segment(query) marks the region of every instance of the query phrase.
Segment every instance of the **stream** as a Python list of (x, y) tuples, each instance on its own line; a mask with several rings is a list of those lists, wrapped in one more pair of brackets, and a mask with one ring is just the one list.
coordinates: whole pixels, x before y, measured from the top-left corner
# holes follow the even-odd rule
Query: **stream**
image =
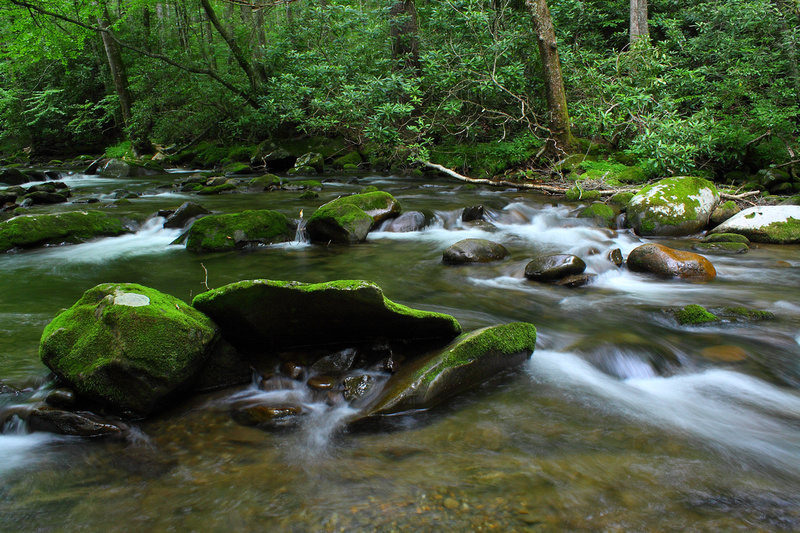
[[(301, 199), (297, 190), (203, 196), (168, 190), (179, 174), (120, 180), (73, 174), (62, 176), (74, 193), (70, 203), (32, 208), (30, 213), (93, 209), (148, 219), (135, 234), (0, 255), (0, 381), (23, 391), (0, 395), (0, 408), (43, 399), (48, 372), (38, 359), (38, 342), (45, 324), (90, 288), (104, 282), (137, 282), (190, 302), (195, 294), (241, 280), (260, 278), (314, 283), (340, 279), (365, 279), (379, 284), (388, 298), (411, 307), (454, 315), (465, 331), (515, 321), (531, 322), (539, 329), (536, 351), (523, 367), (434, 410), (399, 415), (362, 427), (347, 427), (348, 406), (329, 408), (309, 403), (310, 414), (296, 426), (269, 431), (239, 425), (231, 418), (230, 405), (265, 393), (254, 384), (201, 395), (151, 419), (135, 423), (126, 441), (82, 439), (30, 432), (11, 420), (0, 435), (0, 531), (784, 531), (800, 531), (800, 246), (753, 245), (745, 255), (708, 255), (718, 274), (708, 283), (660, 279), (616, 267), (606, 256), (618, 247), (624, 256), (645, 241), (630, 232), (606, 230), (576, 216), (583, 205), (529, 192), (469, 188), (445, 179), (366, 175), (329, 175), (318, 199)], [(395, 195), (404, 209), (433, 213), (435, 222), (424, 231), (401, 233), (373, 230), (365, 243), (351, 246), (313, 245), (301, 241), (228, 253), (192, 253), (173, 243), (182, 230), (164, 229), (155, 212), (192, 200), (218, 213), (271, 208), (298, 220), (339, 195), (361, 191), (368, 184)], [(570, 253), (582, 257), (595, 277), (590, 285), (574, 289), (526, 281), (525, 264), (540, 253)], [(441, 261), (443, 249), (464, 238), (488, 238), (509, 249), (511, 259), (486, 265), (446, 266)], [(712, 309), (739, 306), (771, 312), (775, 318), (756, 321), (726, 319), (706, 326), (680, 326), (670, 312), (690, 303)], [(462, 208), (481, 204), (492, 226), (473, 227), (459, 221)], [(121, 188), (142, 195), (115, 207), (112, 192)], [(692, 238), (655, 241), (689, 251)], [(90, 206), (71, 202), (88, 196), (101, 200)]]

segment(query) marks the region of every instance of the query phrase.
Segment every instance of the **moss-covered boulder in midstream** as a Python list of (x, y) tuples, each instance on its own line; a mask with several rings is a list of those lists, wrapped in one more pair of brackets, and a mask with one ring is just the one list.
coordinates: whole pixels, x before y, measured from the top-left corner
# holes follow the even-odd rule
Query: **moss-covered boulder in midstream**
[(751, 207), (740, 212), (709, 232), (714, 234), (723, 233), (734, 233), (746, 236), (751, 241), (761, 243), (784, 244), (800, 244), (800, 206), (788, 205), (762, 206)]
[(116, 236), (129, 231), (118, 218), (96, 211), (77, 211), (54, 214), (24, 215), (15, 217), (0, 223), (0, 253), (17, 247), (24, 248), (39, 246), (48, 244), (77, 243), (101, 236)]
[(719, 202), (720, 195), (713, 183), (703, 178), (695, 177), (674, 177), (661, 180), (644, 188), (632, 198), (627, 207), (628, 222), (637, 234), (644, 236), (685, 236), (700, 232), (708, 225), (710, 215)]
[(331, 242), (347, 244), (361, 242), (366, 239), (368, 232), (381, 222), (399, 215), (401, 211), (400, 203), (390, 194), (382, 191), (377, 191), (338, 198), (319, 207), (308, 220), (306, 229), (312, 242)]
[(535, 348), (536, 328), (533, 324), (518, 322), (481, 329), (461, 336), (444, 349), (406, 363), (387, 382), (380, 396), (363, 410), (365, 416), (390, 414), (408, 410), (429, 408), (453, 396), (487, 381), (501, 372), (519, 365), (531, 356)]
[(234, 214), (210, 215), (196, 221), (189, 230), (186, 245), (187, 249), (194, 251), (206, 251), (217, 252), (228, 251), (254, 245), (266, 245), (290, 241), (294, 239), (296, 231), (296, 225), (281, 213), (268, 210), (255, 210)]
[(691, 304), (674, 312), (675, 317), (679, 324), (684, 325), (697, 325), (719, 321), (719, 318), (702, 306), (695, 304)]
[(248, 280), (235, 283), (201, 294), (194, 298), (192, 305), (213, 319), (220, 327), (225, 338), (241, 351), (252, 353), (265, 353), (276, 350), (310, 346), (322, 346), (346, 343), (364, 343), (375, 339), (408, 341), (421, 340), (448, 341), (460, 333), (460, 324), (451, 316), (439, 313), (416, 310), (394, 303), (385, 297), (380, 287), (368, 281), (346, 280), (309, 284), (292, 281)]
[(592, 219), (602, 226), (612, 228), (616, 227), (616, 217), (620, 213), (610, 206), (602, 202), (594, 202), (580, 212), (577, 218)]
[(59, 313), (43, 331), (39, 352), (42, 362), (81, 397), (116, 411), (134, 416), (144, 416), (162, 407), (165, 399), (172, 394), (189, 386), (204, 365), (218, 337), (218, 328), (209, 318), (177, 298), (140, 285), (108, 283), (99, 285), (89, 290), (70, 308)]

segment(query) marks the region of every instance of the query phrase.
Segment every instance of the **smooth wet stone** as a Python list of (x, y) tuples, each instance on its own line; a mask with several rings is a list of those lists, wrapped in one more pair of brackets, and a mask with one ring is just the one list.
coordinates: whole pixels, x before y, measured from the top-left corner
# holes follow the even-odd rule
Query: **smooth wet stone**
[(343, 373), (351, 368), (358, 352), (354, 348), (349, 348), (324, 357), (315, 362), (311, 367), (312, 371), (320, 373)]
[(747, 244), (732, 242), (700, 242), (692, 245), (692, 249), (698, 252), (705, 253), (729, 255), (743, 254), (749, 252), (749, 247)]
[(74, 391), (70, 389), (61, 388), (50, 391), (47, 395), (44, 401), (50, 406), (70, 409), (74, 407), (76, 403), (76, 397)]
[(433, 353), (405, 363), (387, 382), (380, 396), (362, 411), (366, 416), (383, 415), (414, 409), (429, 408), (490, 379), (505, 370), (516, 367), (530, 357), (534, 350), (536, 339), (536, 328), (531, 324), (518, 322), (509, 324), (485, 328), (461, 336), (442, 351)]
[(570, 288), (574, 288), (584, 286), (590, 283), (596, 276), (595, 274), (587, 274), (583, 273), (585, 274), (580, 274), (567, 276), (558, 280), (554, 282), (554, 285), (566, 287)]
[(498, 261), (507, 257), (509, 253), (505, 247), (498, 243), (484, 239), (464, 239), (453, 244), (444, 251), (442, 260), (444, 264), (456, 265), (474, 263), (484, 263)]
[(39, 431), (65, 435), (87, 437), (99, 437), (120, 436), (127, 432), (128, 428), (126, 425), (100, 417), (92, 413), (80, 411), (74, 412), (51, 407), (38, 407), (31, 410), (27, 419), (31, 431)]
[(475, 221), (482, 220), (484, 216), (485, 209), (483, 205), (477, 205), (464, 208), (462, 212), (461, 218), (463, 222), (470, 222)]
[(307, 380), (307, 385), (311, 388), (315, 390), (322, 391), (326, 391), (334, 389), (338, 384), (338, 380), (331, 376), (323, 375), (318, 376), (313, 376)]
[(582, 259), (576, 256), (568, 254), (552, 254), (538, 257), (530, 261), (525, 268), (525, 276), (528, 280), (543, 282), (552, 282), (569, 276), (581, 274), (585, 271), (586, 265)]
[(256, 405), (233, 409), (232, 417), (237, 423), (247, 426), (260, 426), (292, 419), (305, 413), (301, 406), (274, 406)]
[(711, 214), (719, 201), (719, 194), (714, 184), (707, 179), (696, 177), (675, 177), (663, 179), (645, 187), (630, 200), (626, 211), (629, 224), (639, 236), (685, 236), (701, 232), (707, 225)]
[[(218, 338), (218, 328), (208, 317), (174, 297), (140, 285), (108, 283), (99, 285), (87, 291), (77, 303), (57, 315), (44, 330), (40, 344), (39, 354), (43, 363), (80, 396), (116, 411), (134, 416), (144, 416), (165, 406), (161, 403), (174, 393), (189, 386), (203, 368)], [(137, 305), (131, 305), (131, 294), (137, 295)], [(139, 305), (146, 297), (148, 304)]]
[(172, 228), (177, 229), (182, 228), (190, 221), (199, 217), (211, 214), (211, 211), (196, 203), (187, 201), (180, 206), (177, 210), (166, 218), (164, 225), (165, 228)]
[(609, 252), (607, 257), (615, 266), (620, 267), (624, 264), (624, 259), (621, 251), (618, 247)]
[(690, 252), (679, 251), (660, 244), (648, 243), (634, 249), (629, 255), (627, 261), (628, 267), (631, 271), (638, 272), (652, 273), (664, 277), (674, 277), (704, 279), (710, 279), (716, 277), (716, 270), (710, 261), (701, 255)]
[(384, 229), (384, 231), (391, 232), (400, 233), (420, 231), (428, 225), (428, 219), (424, 213), (417, 211), (411, 211), (403, 213), (391, 221)]
[(304, 367), (294, 362), (288, 361), (281, 364), (280, 369), (281, 372), (290, 378), (294, 380), (299, 380), (303, 378), (305, 371)]
[(346, 280), (315, 284), (286, 281), (250, 280), (232, 284), (197, 295), (192, 304), (222, 328), (223, 336), (243, 352), (262, 354), (275, 350), (299, 347), (336, 345), (383, 340), (419, 341), (438, 344), (449, 341), (460, 333), (460, 325), (453, 317), (439, 313), (415, 310), (395, 303), (385, 297), (380, 287), (368, 281)]
[(746, 236), (750, 241), (760, 243), (785, 244), (800, 244), (800, 206), (790, 205), (781, 205), (779, 206), (757, 206), (746, 209), (732, 217), (710, 232), (714, 234), (723, 233), (734, 233)]

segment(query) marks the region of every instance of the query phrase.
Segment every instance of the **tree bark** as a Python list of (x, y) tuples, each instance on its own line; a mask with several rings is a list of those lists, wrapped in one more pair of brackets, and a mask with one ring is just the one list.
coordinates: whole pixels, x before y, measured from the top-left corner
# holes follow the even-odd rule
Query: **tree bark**
[(630, 42), (632, 43), (643, 37), (648, 38), (649, 36), (648, 17), (648, 4), (647, 0), (630, 0)]
[(238, 45), (234, 37), (220, 21), (210, 3), (210, 0), (199, 0), (209, 20), (226, 43), (235, 59), (245, 73), (250, 83), (252, 92), (258, 95), (262, 80), (257, 72), (248, 60), (241, 49)]
[(574, 149), (577, 143), (571, 132), (566, 96), (554, 28), (546, 0), (526, 0), (526, 5), (532, 17), (534, 30), (537, 35), (538, 46), (542, 62), (546, 96), (549, 118), (549, 126), (556, 149), (568, 152)]

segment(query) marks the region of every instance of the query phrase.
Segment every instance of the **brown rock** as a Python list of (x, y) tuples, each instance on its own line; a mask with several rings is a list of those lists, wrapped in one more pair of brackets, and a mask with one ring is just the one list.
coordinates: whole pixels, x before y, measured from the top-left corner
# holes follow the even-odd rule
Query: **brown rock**
[(666, 277), (709, 279), (716, 277), (715, 267), (705, 257), (691, 252), (679, 251), (660, 244), (650, 243), (638, 247), (630, 253), (627, 260), (628, 268), (635, 272), (647, 272)]

